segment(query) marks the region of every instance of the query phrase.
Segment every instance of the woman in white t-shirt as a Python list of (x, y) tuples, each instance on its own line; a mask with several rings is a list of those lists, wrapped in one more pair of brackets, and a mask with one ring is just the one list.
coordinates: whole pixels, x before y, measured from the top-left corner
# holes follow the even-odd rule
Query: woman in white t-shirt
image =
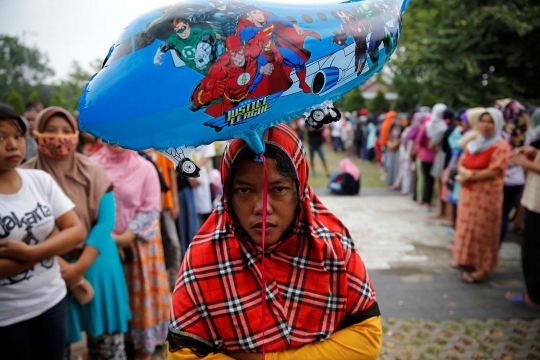
[(0, 341), (1, 357), (7, 359), (62, 359), (65, 340), (67, 305), (66, 298), (66, 286), (60, 272), (60, 268), (55, 257), (71, 250), (86, 237), (86, 233), (73, 209), (74, 205), (49, 175), (41, 170), (16, 169), (24, 158), (26, 149), (25, 138), (26, 126), (22, 119), (9, 107), (0, 105)]

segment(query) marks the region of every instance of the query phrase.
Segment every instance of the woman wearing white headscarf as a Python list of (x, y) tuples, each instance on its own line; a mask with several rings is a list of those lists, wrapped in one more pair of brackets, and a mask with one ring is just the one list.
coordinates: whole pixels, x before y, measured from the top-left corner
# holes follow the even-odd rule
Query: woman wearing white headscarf
[[(447, 108), (446, 105), (440, 103), (433, 106), (430, 120), (426, 125), (426, 132), (429, 139), (431, 147), (437, 150), (437, 153), (429, 174), (434, 178), (439, 195), (442, 189), (442, 183), (441, 181), (443, 174), (446, 156), (446, 154), (443, 150), (441, 145), (445, 133), (448, 128), (448, 125), (444, 117), (444, 113)], [(444, 218), (444, 211), (443, 204), (440, 202), (438, 214), (433, 217), (438, 218)]]
[(503, 180), (510, 152), (508, 143), (502, 139), (501, 134), (504, 121), (501, 111), (494, 108), (489, 108), (481, 115), (478, 125), (479, 136), (468, 144), (459, 162), (457, 179), (462, 185), (456, 227), (456, 237), (454, 247), (454, 253), (455, 263), (451, 266), (465, 270), (459, 274), (461, 279), (468, 283), (476, 283), (485, 281), (490, 273), (496, 268), (502, 217), (503, 193)]

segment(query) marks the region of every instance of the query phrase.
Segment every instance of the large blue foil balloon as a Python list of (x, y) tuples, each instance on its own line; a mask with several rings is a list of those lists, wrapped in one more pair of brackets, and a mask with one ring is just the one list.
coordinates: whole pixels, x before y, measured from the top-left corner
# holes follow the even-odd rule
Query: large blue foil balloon
[[(289, 3), (250, 1), (199, 0), (182, 2), (144, 14), (128, 25), (110, 50), (102, 70), (91, 78), (79, 100), (80, 128), (104, 140), (131, 149), (157, 148), (178, 164), (195, 146), (242, 136), (258, 155), (264, 152), (263, 133), (265, 129), (299, 115), (306, 114), (310, 125), (319, 126), (337, 117), (339, 113), (332, 107), (332, 103), (382, 69), (395, 49), (401, 33), (402, 16), (410, 0), (369, 0), (349, 2), (328, 1), (323, 3)], [(194, 169), (185, 164), (186, 173)]]

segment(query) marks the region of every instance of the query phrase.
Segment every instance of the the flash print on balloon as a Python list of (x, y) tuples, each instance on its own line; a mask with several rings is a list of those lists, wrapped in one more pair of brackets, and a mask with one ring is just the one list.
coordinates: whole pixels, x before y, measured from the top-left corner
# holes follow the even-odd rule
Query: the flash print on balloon
[(330, 0), (326, 3), (281, 4), (267, 1), (201, 0), (180, 2), (142, 15), (127, 26), (109, 52), (103, 68), (87, 85), (79, 102), (81, 129), (101, 138), (106, 142), (137, 150), (153, 147), (161, 151), (182, 170), (183, 176), (197, 176), (198, 171), (190, 156), (194, 148), (200, 145), (240, 137), (258, 154), (265, 153), (262, 135), (267, 128), (304, 114), (308, 124), (316, 128), (341, 118), (333, 103), (350, 90), (358, 87), (382, 68), (394, 51), (400, 38), (403, 15), (411, 0), (369, 0), (345, 2)]

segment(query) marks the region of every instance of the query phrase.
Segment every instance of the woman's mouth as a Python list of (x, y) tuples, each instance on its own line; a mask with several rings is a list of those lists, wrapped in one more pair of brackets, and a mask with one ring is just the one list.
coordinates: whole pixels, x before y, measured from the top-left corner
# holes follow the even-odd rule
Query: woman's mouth
[[(252, 228), (255, 232), (262, 233), (263, 231), (262, 227), (262, 223), (256, 223)], [(277, 226), (276, 224), (266, 222), (266, 232), (268, 232), (276, 228)]]
[(18, 155), (15, 155), (8, 157), (5, 159), (9, 162), (14, 162), (12, 163), (20, 162), (22, 160), (22, 156)]

